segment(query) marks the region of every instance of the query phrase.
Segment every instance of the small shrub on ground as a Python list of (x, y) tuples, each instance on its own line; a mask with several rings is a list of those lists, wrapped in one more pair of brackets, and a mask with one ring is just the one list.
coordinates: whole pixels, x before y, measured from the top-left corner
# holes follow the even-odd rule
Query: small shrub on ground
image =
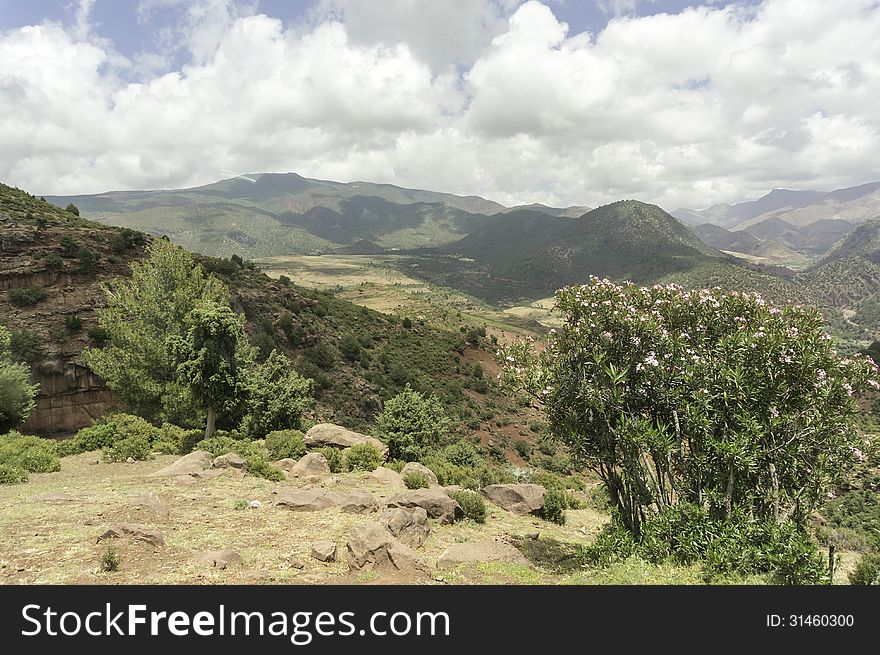
[(408, 385), (403, 391), (386, 402), (382, 412), (376, 419), (380, 438), (388, 444), (390, 457), (407, 461), (417, 461), (430, 450), (437, 447), (452, 425), (440, 401), (433, 397), (426, 397)]
[(17, 307), (27, 307), (36, 305), (45, 299), (47, 295), (45, 289), (38, 287), (25, 287), (21, 288), (15, 288), (7, 290), (7, 295), (10, 303)]
[(112, 547), (108, 547), (101, 559), (101, 571), (105, 573), (115, 572), (118, 571), (120, 563), (120, 558), (116, 550)]
[(344, 468), (350, 471), (374, 471), (382, 462), (382, 455), (376, 447), (368, 443), (361, 443), (355, 445), (348, 449), (344, 456)]
[(270, 458), (277, 461), (284, 458), (299, 459), (306, 453), (306, 446), (303, 439), (303, 433), (297, 430), (281, 430), (271, 432), (265, 436), (264, 444)]
[(863, 553), (853, 570), (849, 573), (848, 578), (851, 585), (880, 585), (880, 552)]
[(416, 472), (409, 472), (403, 476), (404, 485), (409, 489), (424, 489), (429, 488), (430, 484), (428, 478), (424, 474)]
[(559, 525), (564, 525), (566, 521), (565, 509), (568, 509), (568, 502), (566, 494), (563, 490), (557, 489), (548, 489), (545, 495), (543, 507), (541, 511), (541, 516), (545, 519)]
[(325, 458), (332, 473), (338, 473), (343, 472), (344, 468), (343, 456), (340, 450), (330, 446), (326, 446), (317, 451), (324, 455)]
[(237, 499), (234, 503), (233, 509), (238, 510), (243, 510), (249, 508), (249, 502), (244, 499)]
[(487, 515), (487, 509), (486, 502), (480, 494), (473, 491), (464, 490), (452, 491), (447, 494), (460, 505), (464, 513), (464, 517), (473, 520), (478, 523), (484, 523)]
[(522, 440), (517, 440), (514, 444), (514, 450), (522, 459), (527, 460), (531, 457), (532, 445), (528, 441)]
[(401, 460), (389, 460), (383, 464), (383, 466), (392, 470), (399, 473), (401, 472), (406, 463)]
[(64, 319), (64, 323), (65, 327), (68, 332), (73, 333), (80, 331), (82, 327), (82, 320), (79, 316), (75, 315), (67, 315)]
[(17, 484), (26, 482), (28, 479), (28, 474), (25, 470), (13, 465), (1, 462), (0, 463), (0, 484)]
[(182, 428), (165, 422), (158, 430), (155, 439), (152, 444), (152, 450), (164, 454), (180, 454), (182, 448), (184, 436), (186, 433)]
[(243, 456), (246, 462), (246, 469), (249, 474), (276, 482), (284, 480), (284, 473), (276, 467), (272, 466), (263, 453), (259, 452), (254, 452), (249, 455)]
[(144, 461), (150, 459), (152, 456), (149, 439), (144, 434), (133, 434), (117, 441), (110, 447), (104, 450), (104, 460), (110, 462), (125, 462), (130, 458), (136, 461)]
[(54, 442), (36, 436), (22, 435), (16, 431), (0, 437), (0, 483), (13, 484), (27, 481), (29, 473), (39, 473), (52, 472), (60, 470), (60, 461), (57, 454), (57, 448)]

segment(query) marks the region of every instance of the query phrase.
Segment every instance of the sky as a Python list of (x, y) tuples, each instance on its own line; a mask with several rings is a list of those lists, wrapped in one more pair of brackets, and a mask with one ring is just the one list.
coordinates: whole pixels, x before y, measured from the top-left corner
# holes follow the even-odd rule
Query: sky
[(345, 181), (362, 180), (486, 197), (504, 204), (598, 205), (627, 197), (655, 203), (669, 210), (753, 199), (775, 188), (832, 190), (880, 179), (880, 2), (873, 0), (745, 0), (740, 2), (657, 0), (0, 0), (0, 181), (43, 195), (196, 186), (241, 173), (293, 171), (308, 177)]

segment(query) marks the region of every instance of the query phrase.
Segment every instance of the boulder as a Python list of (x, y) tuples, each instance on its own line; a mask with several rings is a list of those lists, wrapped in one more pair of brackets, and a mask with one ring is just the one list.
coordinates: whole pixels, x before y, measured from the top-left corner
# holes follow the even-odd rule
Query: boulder
[(223, 455), (219, 456), (212, 461), (215, 468), (225, 468), (244, 469), (246, 466), (246, 462), (242, 457), (235, 453), (230, 452)]
[(367, 478), (385, 485), (404, 487), (403, 478), (401, 474), (386, 467), (380, 467), (367, 474)]
[(336, 506), (340, 503), (340, 499), (337, 495), (322, 489), (285, 489), (279, 491), (275, 504), (293, 511), (318, 511), (330, 508)]
[(97, 543), (113, 538), (129, 537), (133, 541), (140, 541), (155, 547), (163, 546), (165, 542), (162, 534), (155, 530), (149, 529), (142, 526), (130, 524), (119, 524), (108, 529), (97, 538)]
[(145, 509), (162, 518), (167, 517), (169, 513), (168, 508), (154, 491), (150, 491), (139, 495), (132, 500), (131, 506), (136, 509), (141, 510)]
[(290, 472), (295, 465), (296, 465), (297, 461), (290, 458), (284, 458), (273, 463), (272, 465), (280, 469), (285, 472)]
[(347, 513), (362, 514), (366, 514), (374, 512), (379, 509), (378, 503), (372, 494), (364, 491), (354, 490), (347, 495), (340, 503), (340, 510)]
[(311, 551), (311, 556), (316, 559), (322, 562), (335, 562), (337, 557), (337, 545), (335, 541), (327, 540), (321, 540), (312, 544)]
[(542, 486), (534, 484), (495, 484), (482, 488), (482, 495), (490, 501), (515, 515), (519, 516), (540, 511), (543, 507), (546, 490)]
[(244, 563), (240, 554), (230, 549), (223, 549), (225, 550), (209, 551), (205, 552), (198, 556), (195, 561), (201, 564), (208, 564), (213, 567), (221, 569), (225, 569), (232, 566), (240, 566)]
[(205, 451), (195, 451), (180, 458), (171, 464), (149, 475), (148, 477), (174, 477), (188, 475), (195, 475), (200, 474), (211, 467), (213, 462), (213, 456), (209, 453)]
[(459, 504), (454, 500), (440, 487), (433, 487), (428, 489), (411, 490), (394, 496), (386, 502), (389, 508), (407, 508), (420, 507), (425, 510), (430, 517), (436, 519), (441, 523), (451, 523), (463, 516), (463, 512)]
[(403, 543), (415, 549), (423, 545), (429, 534), (430, 530), (427, 513), (422, 507), (417, 507), (408, 509), (400, 508), (386, 510), (380, 518), (380, 523), (386, 527), (391, 533)]
[(291, 467), (290, 472), (293, 476), (301, 477), (330, 475), (331, 471), (326, 458), (322, 453), (309, 453), (305, 455)]
[(401, 476), (404, 477), (410, 473), (422, 474), (428, 481), (430, 485), (438, 485), (438, 481), (437, 477), (433, 471), (427, 467), (417, 462), (407, 462), (401, 471)]
[(498, 562), (530, 566), (529, 562), (520, 551), (510, 544), (499, 542), (490, 542), (488, 543), (458, 543), (450, 545), (437, 561), (437, 569), (450, 569), (463, 564)]
[(355, 432), (334, 424), (325, 423), (313, 426), (304, 436), (304, 442), (308, 448), (320, 448), (328, 446), (342, 450), (360, 443), (369, 443), (375, 446), (385, 458), (388, 451), (387, 446), (375, 438)]
[(431, 575), (431, 569), (410, 547), (402, 543), (391, 534), (379, 523), (372, 522), (356, 526), (352, 531), (347, 544), (347, 553), (349, 568), (353, 570), (359, 570), (367, 566), (412, 574)]

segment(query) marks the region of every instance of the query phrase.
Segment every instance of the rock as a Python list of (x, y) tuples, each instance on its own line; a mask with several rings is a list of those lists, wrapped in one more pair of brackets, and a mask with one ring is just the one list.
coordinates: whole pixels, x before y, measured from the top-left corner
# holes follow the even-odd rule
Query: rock
[(135, 462), (134, 458), (130, 457), (129, 456), (126, 460), (126, 461), (127, 464), (131, 464), (135, 463)]
[(317, 476), (330, 475), (331, 471), (326, 458), (322, 453), (308, 453), (301, 458), (290, 470), (291, 474), (298, 477)]
[(303, 569), (305, 566), (304, 562), (298, 558), (294, 557), (291, 557), (287, 560), (290, 567), (299, 570)]
[(387, 446), (375, 438), (355, 432), (334, 424), (325, 423), (313, 426), (304, 436), (304, 442), (308, 448), (319, 448), (328, 446), (340, 449), (344, 449), (360, 443), (370, 443), (378, 449), (384, 458), (388, 451)]
[(286, 472), (290, 472), (292, 468), (296, 465), (297, 461), (290, 458), (284, 458), (273, 463), (273, 467), (274, 466)]
[(380, 518), (380, 523), (386, 527), (400, 541), (414, 549), (422, 547), (429, 534), (430, 529), (426, 510), (420, 507), (415, 507), (409, 509), (399, 508), (386, 510)]
[(210, 468), (213, 462), (213, 458), (211, 454), (205, 451), (195, 451), (182, 457), (171, 464), (151, 474), (147, 477), (174, 477), (188, 475), (199, 474)]
[(74, 496), (64, 493), (49, 493), (40, 496), (36, 499), (42, 502), (53, 503), (62, 503), (73, 502), (77, 500)]
[(430, 485), (438, 485), (438, 480), (436, 475), (428, 467), (416, 462), (407, 462), (401, 471), (401, 476), (404, 477), (410, 473), (422, 474), (428, 481)]
[(242, 572), (241, 575), (242, 579), (247, 583), (254, 584), (262, 583), (272, 579), (271, 575), (268, 571), (256, 569), (257, 570), (250, 570)]
[(262, 503), (258, 500), (253, 500), (248, 503), (248, 507), (252, 509), (260, 509), (262, 505)]
[(285, 489), (279, 491), (276, 501), (276, 506), (284, 507), (293, 511), (317, 511), (326, 509), (338, 505), (340, 500), (337, 495), (322, 489)]
[(244, 469), (246, 466), (246, 461), (237, 454), (231, 452), (217, 457), (213, 461), (214, 467), (221, 468), (225, 468)]
[(163, 546), (165, 542), (162, 534), (155, 530), (149, 529), (142, 526), (130, 524), (119, 524), (108, 529), (96, 539), (98, 544), (107, 539), (129, 536), (132, 541), (140, 541), (155, 547)]
[(91, 459), (87, 461), (88, 466), (89, 465), (96, 465), (100, 464), (100, 460), (98, 459)]
[(462, 564), (499, 562), (529, 566), (529, 562), (520, 551), (511, 545), (501, 542), (492, 542), (488, 543), (459, 543), (453, 544), (438, 558), (437, 569), (450, 569)]
[(451, 523), (463, 516), (463, 511), (457, 502), (448, 496), (442, 488), (438, 487), (433, 488), (412, 490), (393, 496), (387, 503), (388, 508), (405, 508), (420, 507), (424, 509), (431, 518), (438, 519), (440, 523)]
[(540, 511), (543, 507), (546, 490), (543, 486), (532, 484), (495, 484), (482, 488), (482, 495), (492, 502), (515, 515), (519, 516)]
[(232, 566), (239, 566), (243, 564), (243, 559), (237, 552), (229, 549), (214, 551), (208, 551), (198, 556), (195, 561), (201, 564), (209, 564), (213, 567), (221, 569), (225, 569)]
[(379, 568), (426, 575), (431, 576), (431, 569), (412, 549), (401, 542), (392, 535), (380, 524), (372, 522), (357, 526), (352, 530), (351, 535), (347, 543), (347, 553), (349, 568), (353, 570), (359, 570), (369, 565)]
[(335, 562), (337, 557), (337, 546), (336, 542), (328, 540), (321, 540), (312, 544), (311, 551), (311, 556), (316, 559), (323, 562)]
[(393, 486), (404, 486), (402, 474), (385, 467), (380, 467), (367, 474), (367, 478), (374, 480), (382, 484)]
[(131, 504), (133, 508), (140, 509), (146, 509), (152, 512), (159, 517), (167, 517), (169, 513), (169, 509), (161, 500), (155, 492), (149, 491), (134, 498)]
[(340, 506), (341, 511), (349, 513), (360, 514), (364, 514), (371, 513), (378, 510), (378, 504), (373, 495), (364, 491), (354, 490), (341, 501)]

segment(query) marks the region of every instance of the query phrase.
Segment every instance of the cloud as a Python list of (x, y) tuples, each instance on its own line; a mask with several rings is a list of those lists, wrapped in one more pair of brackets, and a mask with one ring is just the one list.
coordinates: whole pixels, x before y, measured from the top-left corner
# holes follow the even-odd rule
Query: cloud
[[(256, 12), (253, 4), (213, 0), (179, 4), (182, 20), (168, 41), (189, 54), (189, 63), (169, 70), (167, 57), (151, 52), (126, 62), (79, 22), (68, 28), (50, 23), (0, 33), (0, 179), (40, 193), (81, 193), (123, 188), (177, 187), (212, 182), (228, 170), (255, 172), (293, 170), (308, 176), (344, 180), (362, 179), (490, 197), (504, 203), (598, 204), (625, 197), (657, 202), (669, 210), (679, 206), (700, 207), (759, 195), (774, 187), (833, 189), (880, 178), (876, 154), (880, 145), (880, 8), (872, 1), (769, 0), (758, 6), (695, 6), (677, 14), (619, 15), (597, 34), (573, 34), (546, 4), (493, 2), (427, 3), (420, 22), (401, 9), (421, 0), (386, 0), (385, 22), (344, 0), (318, 4), (309, 22), (290, 26)], [(179, 0), (143, 0), (141, 19), (149, 22), (151, 12)], [(137, 66), (143, 75), (136, 83), (120, 72)], [(79, 8), (88, 17), (88, 0)]]

